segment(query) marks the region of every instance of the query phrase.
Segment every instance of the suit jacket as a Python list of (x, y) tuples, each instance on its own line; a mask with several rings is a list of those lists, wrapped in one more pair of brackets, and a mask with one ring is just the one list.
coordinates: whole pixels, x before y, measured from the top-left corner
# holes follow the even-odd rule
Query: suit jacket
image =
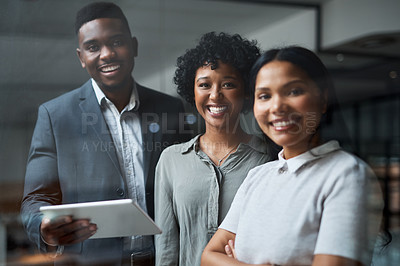
[[(81, 87), (43, 104), (39, 108), (37, 121), (33, 135), (26, 171), (24, 193), (21, 209), (22, 220), (29, 238), (43, 251), (47, 250), (40, 236), (40, 225), (42, 217), (39, 211), (40, 206), (95, 201), (119, 199), (128, 197), (127, 186), (120, 169), (114, 144), (91, 84), (90, 80)], [(155, 167), (161, 152), (165, 147), (174, 143), (186, 141), (190, 136), (187, 132), (183, 132), (183, 107), (181, 101), (175, 98), (141, 86), (137, 84), (140, 103), (138, 111), (141, 122), (143, 140), (146, 200), (149, 215), (153, 218), (154, 208), (154, 197), (153, 192)], [(121, 257), (122, 247), (122, 238), (86, 240), (82, 243), (65, 247), (65, 253), (74, 253), (83, 258), (114, 259), (118, 262)]]

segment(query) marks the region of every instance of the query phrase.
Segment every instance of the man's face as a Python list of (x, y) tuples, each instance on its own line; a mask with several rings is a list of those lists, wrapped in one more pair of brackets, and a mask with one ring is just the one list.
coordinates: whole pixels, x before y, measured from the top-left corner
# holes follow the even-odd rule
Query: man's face
[(123, 89), (131, 85), (131, 73), (134, 67), (134, 58), (137, 54), (137, 43), (136, 38), (130, 36), (129, 30), (119, 19), (111, 18), (99, 18), (86, 23), (81, 27), (78, 33), (79, 48), (77, 48), (77, 53), (82, 66), (96, 82), (102, 90), (113, 92)]

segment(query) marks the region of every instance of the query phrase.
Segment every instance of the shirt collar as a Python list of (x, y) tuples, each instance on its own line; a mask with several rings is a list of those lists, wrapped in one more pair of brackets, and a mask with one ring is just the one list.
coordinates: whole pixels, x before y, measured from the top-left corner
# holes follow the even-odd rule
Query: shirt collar
[(201, 134), (199, 134), (187, 142), (182, 144), (181, 153), (183, 154), (188, 152), (193, 149), (194, 150), (196, 150), (198, 147), (198, 139), (200, 138)]
[(286, 164), (289, 171), (293, 173), (300, 169), (301, 167), (310, 162), (323, 157), (327, 155), (328, 153), (341, 149), (339, 144), (336, 140), (332, 140), (328, 142), (327, 142), (308, 151), (293, 158), (287, 160), (283, 158), (283, 150), (279, 151), (278, 158), (281, 164), (284, 165)]
[[(133, 81), (133, 86), (131, 96), (130, 95), (130, 100), (128, 104), (124, 109), (128, 111), (134, 110), (134, 111), (138, 109), (140, 104), (139, 97), (137, 90), (136, 83), (137, 82)], [(99, 87), (93, 78), (91, 80), (92, 86), (94, 90), (97, 100), (100, 106), (102, 106), (102, 102), (105, 101), (110, 101), (105, 95), (104, 93)]]

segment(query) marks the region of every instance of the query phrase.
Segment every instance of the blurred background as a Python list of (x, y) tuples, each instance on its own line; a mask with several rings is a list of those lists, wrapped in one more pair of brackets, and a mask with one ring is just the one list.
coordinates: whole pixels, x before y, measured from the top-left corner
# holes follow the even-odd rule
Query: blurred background
[[(210, 31), (223, 31), (240, 34), (248, 39), (256, 39), (263, 50), (293, 44), (304, 46), (318, 53), (333, 75), (341, 110), (332, 119), (331, 127), (335, 128), (340, 116), (342, 116), (350, 134), (336, 137), (347, 147), (371, 165), (379, 178), (385, 199), (383, 227), (392, 233), (393, 240), (385, 250), (377, 249), (373, 260), (374, 265), (397, 265), (400, 261), (400, 56), (400, 0), (283, 0), (279, 1), (257, 0), (121, 0), (115, 2), (122, 8), (139, 43), (139, 51), (133, 75), (140, 84), (172, 95), (177, 96), (172, 79), (175, 68), (176, 58), (195, 45), (201, 35)], [(83, 5), (94, 1), (74, 0), (0, 0), (0, 9), (0, 189), (0, 265), (37, 265), (45, 263), (27, 239), (20, 222), (19, 211), (28, 151), (39, 104), (80, 86), (90, 77), (81, 67), (76, 54), (77, 41), (74, 31), (75, 14)], [(194, 112), (190, 105), (186, 105), (187, 112)]]

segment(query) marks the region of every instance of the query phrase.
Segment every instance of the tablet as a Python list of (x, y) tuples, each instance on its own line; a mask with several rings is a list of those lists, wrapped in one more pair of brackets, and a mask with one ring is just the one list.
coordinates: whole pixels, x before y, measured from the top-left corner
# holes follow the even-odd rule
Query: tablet
[(138, 235), (149, 235), (160, 234), (161, 230), (154, 222), (135, 202), (130, 199), (123, 199), (121, 200), (115, 200), (91, 202), (80, 203), (59, 205), (45, 206), (40, 207), (40, 211), (47, 217), (50, 219), (64, 215), (70, 215), (75, 219), (89, 219), (91, 223), (97, 224), (98, 231), (94, 235), (89, 238), (93, 239), (100, 238), (118, 237)]

